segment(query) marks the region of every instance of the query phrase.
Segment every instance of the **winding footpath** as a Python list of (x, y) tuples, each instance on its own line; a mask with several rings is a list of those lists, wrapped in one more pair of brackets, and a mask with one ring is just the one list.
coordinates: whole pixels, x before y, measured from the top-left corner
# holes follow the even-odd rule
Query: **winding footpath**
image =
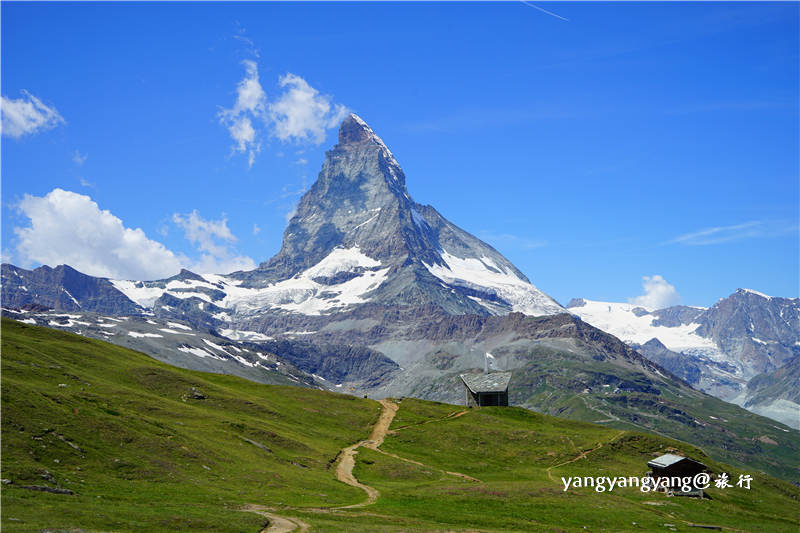
[(546, 469), (546, 473), (549, 479), (554, 482), (558, 481), (552, 476), (551, 471), (553, 468), (557, 468), (577, 461), (585, 457), (590, 453), (602, 448), (605, 444), (610, 444), (627, 432), (624, 430), (620, 430), (619, 432), (605, 443), (601, 442), (595, 447), (584, 451), (575, 457), (567, 461), (551, 466)]
[(336, 468), (336, 478), (344, 483), (362, 489), (367, 495), (367, 499), (363, 502), (346, 506), (339, 507), (336, 509), (347, 509), (363, 507), (376, 501), (380, 494), (377, 489), (361, 483), (353, 476), (353, 469), (355, 465), (355, 456), (358, 448), (363, 446), (378, 451), (379, 447), (383, 442), (398, 408), (397, 404), (387, 399), (379, 400), (383, 408), (381, 414), (371, 433), (370, 437), (345, 448), (341, 451), (340, 458)]
[(272, 508), (254, 505), (248, 505), (242, 509), (243, 511), (256, 513), (269, 519), (269, 525), (259, 533), (289, 533), (296, 530), (302, 533), (308, 531), (310, 526), (306, 523), (296, 518), (291, 518), (280, 516), (270, 512)]
[[(358, 448), (364, 447), (406, 462), (434, 469), (449, 475), (473, 482), (482, 482), (476, 478), (457, 472), (444, 471), (414, 460), (406, 458), (380, 449), (387, 434), (396, 432), (412, 426), (440, 421), (459, 417), (467, 413), (467, 410), (454, 412), (442, 418), (435, 419), (400, 427), (390, 432), (389, 428), (396, 414), (399, 407), (396, 403), (388, 399), (383, 399), (379, 401), (382, 407), (381, 413), (368, 438), (346, 447), (341, 450), (335, 472), (336, 478), (346, 484), (361, 489), (367, 496), (364, 502), (343, 506), (324, 508), (296, 508), (306, 512), (320, 512), (327, 513), (364, 507), (375, 503), (380, 495), (379, 491), (373, 487), (362, 483), (354, 476), (353, 471)], [(259, 533), (289, 533), (295, 531), (302, 533), (308, 531), (310, 526), (301, 520), (293, 517), (275, 514), (276, 509), (270, 507), (258, 505), (247, 505), (241, 510), (256, 513), (269, 519), (269, 525)]]

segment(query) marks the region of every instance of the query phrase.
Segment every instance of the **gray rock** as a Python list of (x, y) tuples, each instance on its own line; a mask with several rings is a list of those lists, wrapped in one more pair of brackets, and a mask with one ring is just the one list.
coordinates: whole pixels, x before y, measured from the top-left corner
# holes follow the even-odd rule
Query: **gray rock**
[(112, 285), (107, 279), (88, 276), (66, 265), (56, 267), (42, 266), (33, 270), (27, 270), (8, 264), (3, 264), (0, 270), (2, 277), (2, 296), (3, 306), (9, 308), (47, 308), (59, 311), (76, 311), (106, 313), (116, 315), (129, 315), (142, 313), (143, 309), (129, 299)]

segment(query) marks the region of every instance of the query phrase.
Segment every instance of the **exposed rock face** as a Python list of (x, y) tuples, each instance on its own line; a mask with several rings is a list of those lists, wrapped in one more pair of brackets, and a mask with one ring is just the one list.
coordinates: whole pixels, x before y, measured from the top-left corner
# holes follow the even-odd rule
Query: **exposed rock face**
[(384, 279), (369, 295), (369, 302), (393, 305), (415, 305), (436, 304), (451, 313), (504, 314), (511, 311), (520, 311), (529, 314), (550, 314), (564, 311), (560, 305), (530, 284), (529, 280), (505, 258), (490, 246), (447, 221), (433, 207), (416, 204), (409, 195), (403, 170), (381, 139), (358, 116), (352, 115), (341, 124), (338, 144), (328, 152), (318, 179), (303, 197), (285, 232), (281, 250), (277, 255), (254, 271), (234, 273), (232, 277), (243, 281), (244, 287), (258, 287), (288, 279), (321, 263), (337, 250), (356, 250), (374, 262), (364, 261), (344, 269), (338, 265), (333, 274), (347, 274), (337, 280), (330, 276), (322, 277), (323, 284), (342, 282), (367, 272), (387, 269)]
[[(791, 369), (781, 372), (784, 366), (800, 357), (800, 299), (772, 297), (749, 289), (739, 289), (728, 297), (721, 299), (709, 309), (683, 306), (676, 306), (650, 312), (627, 304), (596, 302), (574, 298), (568, 306), (569, 310), (593, 324), (619, 337), (646, 356), (705, 392), (745, 406), (759, 413), (775, 413), (779, 420), (786, 421), (787, 417), (781, 414), (800, 407), (777, 402), (793, 402), (785, 392), (790, 386), (772, 387), (764, 384), (790, 383)], [(770, 393), (757, 394), (749, 383), (757, 377), (754, 387)], [(800, 428), (800, 412), (796, 418), (791, 412), (794, 426)]]
[(718, 301), (715, 305), (704, 312), (696, 320), (700, 325), (697, 330), (697, 334), (711, 339), (719, 345), (722, 351), (746, 365), (751, 371), (750, 377), (754, 374), (773, 371), (781, 366), (791, 357), (800, 354), (800, 299), (772, 297), (747, 289), (738, 289), (734, 294)]
[(2, 300), (5, 307), (20, 308), (32, 305), (36, 305), (60, 311), (89, 311), (119, 315), (139, 314), (143, 309), (114, 287), (107, 279), (88, 276), (66, 265), (56, 267), (42, 266), (33, 270), (27, 270), (8, 264), (2, 264)]
[(687, 325), (695, 322), (700, 315), (705, 311), (701, 308), (684, 306), (674, 306), (654, 311), (651, 314), (656, 317), (653, 321), (654, 326), (676, 327), (682, 325)]
[(694, 386), (699, 383), (701, 375), (701, 368), (696, 362), (692, 361), (690, 356), (672, 351), (667, 348), (656, 337), (644, 344), (638, 344), (632, 343), (631, 347), (638, 351), (650, 360), (655, 362), (676, 375), (682, 378)]
[(323, 377), (331, 385), (340, 385), (344, 382), (357, 382), (360, 388), (369, 388), (381, 385), (389, 381), (394, 373), (399, 369), (398, 365), (382, 354), (368, 348), (338, 344), (316, 344), (305, 341), (291, 341), (286, 339), (259, 343), (260, 347), (272, 353), (280, 354), (281, 358), (292, 363), (296, 367), (306, 373)]

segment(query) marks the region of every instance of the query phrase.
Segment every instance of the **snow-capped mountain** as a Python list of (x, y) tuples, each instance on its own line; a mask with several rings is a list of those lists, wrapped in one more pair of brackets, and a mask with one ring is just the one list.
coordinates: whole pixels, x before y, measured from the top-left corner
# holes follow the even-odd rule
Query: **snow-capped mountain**
[(366, 301), (399, 305), (436, 304), (453, 313), (504, 314), (513, 310), (534, 316), (564, 312), (560, 305), (539, 290), (509, 261), (490, 246), (449, 222), (432, 207), (415, 203), (409, 194), (403, 169), (379, 136), (359, 116), (351, 115), (340, 126), (338, 143), (327, 154), (318, 179), (302, 198), (284, 233), (283, 244), (279, 253), (254, 271), (235, 273), (228, 278), (240, 288), (229, 303), (239, 312), (249, 312), (271, 305), (290, 311), (315, 315)]
[(18, 308), (33, 305), (65, 311), (78, 311), (83, 310), (114, 314), (132, 314), (140, 312), (141, 308), (123, 294), (119, 292), (109, 280), (86, 275), (66, 265), (61, 265), (55, 268), (44, 265), (33, 270), (22, 269), (9, 264), (2, 264), (2, 302), (5, 307)]
[[(306, 339), (329, 327), (331, 320), (352, 312), (372, 322), (386, 310), (425, 308), (453, 315), (505, 315), (513, 311), (533, 315), (551, 315), (565, 311), (557, 302), (537, 289), (514, 265), (493, 248), (444, 219), (434, 208), (414, 202), (406, 189), (404, 171), (380, 137), (360, 118), (352, 114), (342, 123), (337, 144), (327, 153), (318, 179), (304, 195), (286, 229), (280, 253), (254, 270), (227, 274), (199, 274), (186, 270), (163, 280), (112, 280), (85, 275), (66, 265), (28, 270), (9, 265), (2, 265), (2, 297), (9, 314), (48, 325), (53, 312), (87, 313), (87, 320), (70, 321), (63, 327), (116, 342), (130, 343), (144, 337), (114, 336), (107, 329), (83, 327), (79, 322), (92, 323), (92, 313), (137, 317), (143, 320), (183, 321), (200, 332), (223, 336), (235, 342), (270, 342), (274, 339)], [(178, 349), (162, 333), (154, 332), (138, 347), (162, 359), (177, 351), (176, 358), (168, 361), (192, 368), (207, 369), (209, 360), (201, 344), (190, 351)], [(378, 383), (380, 375), (395, 371), (384, 362), (359, 371), (354, 379)], [(358, 344), (357, 333), (351, 331), (334, 339), (326, 339), (327, 351), (342, 352), (337, 346)], [(218, 370), (238, 360), (225, 357)], [(186, 354), (198, 355), (197, 365)]]
[[(770, 416), (770, 404), (779, 401), (774, 410), (776, 418), (800, 428), (800, 406), (786, 395), (793, 391), (786, 387), (780, 389), (787, 394), (760, 395), (761, 401), (752, 401), (755, 394), (748, 385), (755, 376), (760, 375), (760, 390), (764, 390), (772, 375), (790, 361), (800, 355), (800, 299), (772, 297), (750, 289), (740, 289), (728, 297), (721, 299), (711, 308), (676, 306), (658, 310), (652, 310), (630, 304), (574, 299), (568, 305), (568, 310), (590, 324), (616, 336), (656, 362), (700, 389), (716, 396), (748, 407), (757, 412)], [(791, 402), (795, 410), (788, 406), (785, 402)], [(780, 413), (789, 412), (788, 418)]]
[(432, 207), (414, 203), (407, 190), (404, 173), (392, 153), (367, 124), (354, 114), (341, 124), (338, 144), (328, 152), (317, 181), (305, 194), (286, 228), (280, 253), (254, 270), (226, 275), (200, 275), (185, 271), (167, 280), (151, 281), (111, 280), (111, 284), (133, 302), (146, 309), (172, 309), (177, 306), (185, 313), (194, 305), (196, 314), (207, 314), (216, 321), (226, 322), (267, 312), (295, 313), (305, 315), (331, 314), (358, 304), (419, 305), (434, 304), (453, 314), (504, 314), (514, 311), (530, 315), (563, 313), (564, 308), (533, 285), (515, 266), (492, 247), (447, 221)]

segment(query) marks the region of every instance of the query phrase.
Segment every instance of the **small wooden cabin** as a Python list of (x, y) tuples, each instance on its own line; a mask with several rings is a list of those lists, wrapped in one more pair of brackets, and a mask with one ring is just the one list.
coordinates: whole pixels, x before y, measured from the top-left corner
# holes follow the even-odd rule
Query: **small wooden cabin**
[(491, 372), (493, 373), (473, 374), (461, 374), (460, 377), (465, 387), (465, 405), (470, 406), (508, 406), (508, 388), (511, 377), (511, 372)]
[[(672, 454), (664, 454), (648, 462), (648, 466), (652, 469), (648, 475), (656, 480), (659, 485), (664, 484), (667, 492), (671, 492), (675, 494), (696, 496), (703, 497), (703, 490), (694, 487), (688, 492), (681, 490), (682, 484), (678, 480), (692, 477), (707, 470), (707, 466), (702, 463), (686, 457)], [(663, 479), (666, 481), (658, 481)]]

